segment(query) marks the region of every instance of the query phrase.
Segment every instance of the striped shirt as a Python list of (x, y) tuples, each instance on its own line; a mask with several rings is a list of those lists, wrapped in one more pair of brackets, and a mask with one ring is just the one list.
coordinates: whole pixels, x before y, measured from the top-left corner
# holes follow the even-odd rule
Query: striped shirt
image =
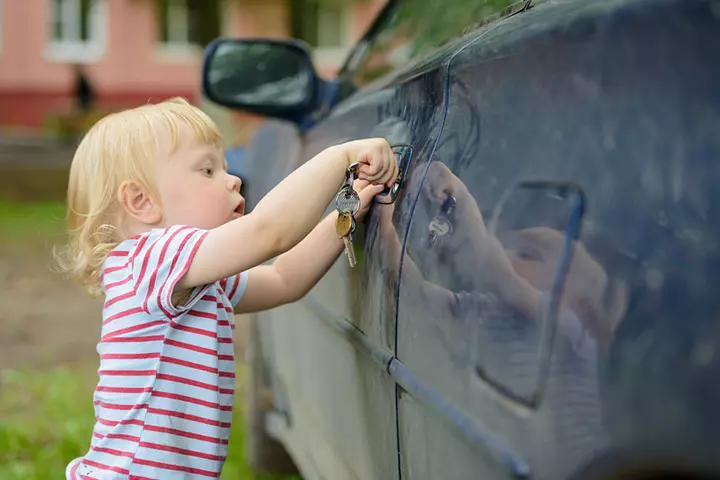
[(67, 465), (66, 474), (67, 479), (157, 479), (218, 478), (227, 453), (235, 384), (233, 345), (233, 307), (240, 301), (247, 283), (246, 273), (194, 289), (183, 306), (175, 306), (171, 299), (174, 287), (186, 272), (207, 231), (184, 226), (175, 226), (165, 229), (157, 229), (124, 241), (110, 253), (103, 266), (103, 289), (105, 293), (101, 338), (97, 348), (100, 358), (99, 381), (94, 394), (95, 423), (89, 452)]

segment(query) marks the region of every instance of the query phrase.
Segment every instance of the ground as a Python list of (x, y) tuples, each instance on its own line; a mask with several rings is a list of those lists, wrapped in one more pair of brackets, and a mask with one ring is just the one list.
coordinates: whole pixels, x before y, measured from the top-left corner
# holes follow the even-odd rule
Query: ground
[[(0, 245), (0, 258), (4, 259), (0, 267), (0, 304), (2, 308), (0, 315), (0, 366), (12, 369), (45, 368), (62, 363), (76, 363), (96, 357), (94, 349), (99, 333), (99, 317), (102, 301), (88, 296), (78, 287), (66, 281), (50, 271), (48, 251), (40, 248), (28, 248), (24, 245)], [(62, 312), (58, 313), (58, 306), (62, 306)]]

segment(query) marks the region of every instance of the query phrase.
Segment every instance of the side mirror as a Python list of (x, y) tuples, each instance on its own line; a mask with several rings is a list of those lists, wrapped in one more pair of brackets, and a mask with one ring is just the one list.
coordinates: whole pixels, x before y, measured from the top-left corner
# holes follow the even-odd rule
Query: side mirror
[(304, 45), (293, 40), (247, 39), (217, 39), (207, 47), (204, 58), (202, 79), (204, 93), (210, 100), (221, 105), (236, 109), (244, 110), (266, 116), (295, 120), (315, 108), (318, 95), (318, 86), (319, 80), (315, 72), (310, 55)]

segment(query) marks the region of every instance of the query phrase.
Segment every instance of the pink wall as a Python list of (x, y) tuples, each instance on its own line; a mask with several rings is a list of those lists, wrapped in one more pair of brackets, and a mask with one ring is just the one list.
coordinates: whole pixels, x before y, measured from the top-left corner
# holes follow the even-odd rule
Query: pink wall
[[(87, 70), (100, 91), (121, 91), (129, 93), (149, 90), (161, 92), (169, 89), (192, 90), (199, 84), (197, 72), (197, 58), (192, 61), (163, 61), (158, 58), (156, 43), (156, 21), (151, 2), (136, 0), (127, 1), (105, 0), (107, 4), (107, 22), (108, 27), (105, 54), (99, 61), (88, 65)], [(0, 90), (27, 90), (40, 89), (65, 90), (71, 86), (72, 71), (67, 64), (47, 59), (45, 53), (48, 33), (49, 9), (47, 0), (4, 0), (2, 4), (4, 21), (4, 36), (0, 53)]]
[[(98, 95), (99, 105), (109, 107), (133, 105), (174, 95), (194, 97), (199, 90), (200, 78), (199, 71), (200, 55), (170, 58), (161, 56), (156, 40), (156, 22), (154, 8), (149, 0), (105, 0), (107, 29), (104, 55), (97, 61), (86, 64), (85, 69)], [(49, 112), (68, 109), (72, 101), (70, 96), (74, 78), (71, 64), (54, 60), (46, 56), (50, 2), (46, 0), (0, 0), (3, 10), (2, 48), (0, 52), (0, 124), (38, 126)]]
[[(152, 0), (105, 0), (105, 53), (97, 61), (88, 63), (84, 67), (97, 93), (99, 106), (110, 108), (125, 107), (180, 94), (193, 100), (200, 92), (200, 54), (164, 56), (157, 42), (157, 20)], [(46, 53), (49, 35), (50, 0), (0, 0), (2, 22), (0, 48), (0, 125), (40, 126), (49, 113), (68, 110), (72, 104), (72, 93), (74, 74), (71, 64), (49, 59)], [(285, 37), (289, 28), (289, 14), (286, 0), (231, 0), (228, 4), (226, 35), (241, 37)], [(353, 44), (366, 29), (370, 21), (387, 0), (360, 0), (351, 10), (350, 40)], [(323, 76), (331, 76), (334, 68), (320, 68)]]

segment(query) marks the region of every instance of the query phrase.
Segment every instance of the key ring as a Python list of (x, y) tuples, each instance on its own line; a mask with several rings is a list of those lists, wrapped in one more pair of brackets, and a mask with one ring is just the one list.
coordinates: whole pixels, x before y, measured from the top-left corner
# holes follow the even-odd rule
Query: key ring
[(339, 212), (348, 213), (353, 216), (360, 210), (360, 199), (358, 194), (353, 187), (354, 180), (356, 179), (356, 173), (358, 165), (358, 161), (348, 166), (343, 184), (335, 197), (335, 202), (336, 208)]

